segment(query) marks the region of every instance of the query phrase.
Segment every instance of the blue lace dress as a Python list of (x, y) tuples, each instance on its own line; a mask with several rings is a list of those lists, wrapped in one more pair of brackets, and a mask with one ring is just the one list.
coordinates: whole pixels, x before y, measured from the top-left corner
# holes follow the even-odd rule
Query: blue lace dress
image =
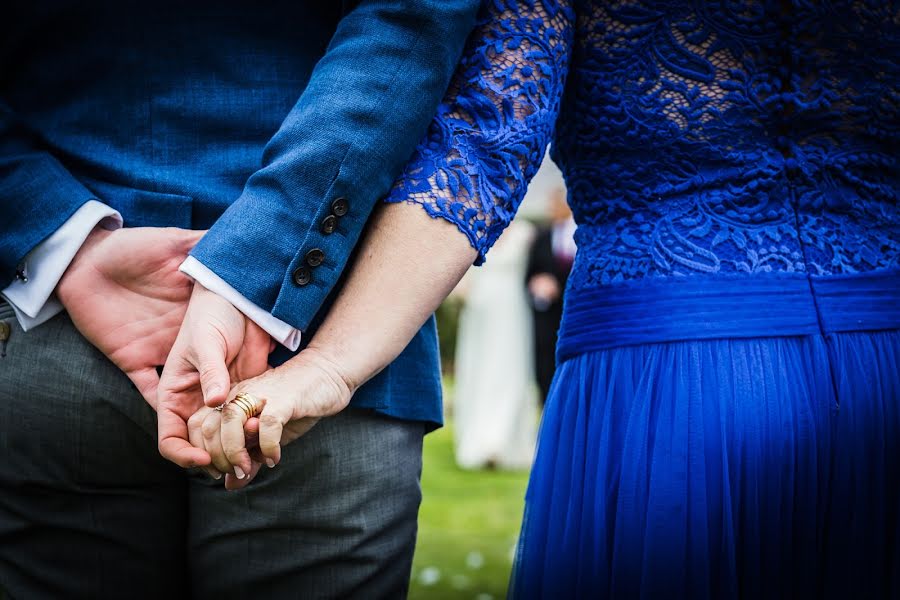
[(511, 588), (514, 597), (709, 598), (900, 597), (900, 227), (898, 152), (900, 115), (900, 6), (876, 1), (664, 1), (492, 0), (487, 2), (444, 103), (388, 201), (419, 203), (431, 216), (453, 222), (479, 252), (479, 263), (513, 216), (548, 143), (565, 176), (576, 221), (578, 252), (568, 286), (558, 348), (559, 365), (542, 424)]

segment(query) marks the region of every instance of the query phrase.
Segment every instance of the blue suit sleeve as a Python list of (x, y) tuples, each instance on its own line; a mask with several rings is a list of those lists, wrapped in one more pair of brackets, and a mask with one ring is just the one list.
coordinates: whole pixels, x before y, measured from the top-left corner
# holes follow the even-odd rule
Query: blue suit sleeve
[(427, 133), (385, 201), (418, 203), (431, 217), (444, 219), (456, 225), (479, 253), (475, 265), (483, 263), (487, 252), (513, 218), (525, 194), (528, 183), (537, 171), (553, 133), (565, 86), (573, 38), (574, 13), (569, 0), (536, 0), (532, 2), (510, 2), (506, 0), (488, 0), (484, 5), (444, 101), (440, 105)]
[(384, 197), (428, 125), (448, 85), (479, 7), (479, 0), (361, 0), (342, 19), (325, 55), (318, 63), (303, 94), (265, 148), (262, 167), (249, 178), (240, 197), (223, 214), (193, 250), (191, 254), (256, 305), (300, 330), (305, 330), (337, 282), (375, 204)]
[(0, 207), (2, 214), (0, 221), (0, 289), (4, 288), (15, 278), (16, 268), (30, 251), (65, 223), (85, 202), (96, 198), (56, 158), (47, 151), (5, 102), (0, 101)]

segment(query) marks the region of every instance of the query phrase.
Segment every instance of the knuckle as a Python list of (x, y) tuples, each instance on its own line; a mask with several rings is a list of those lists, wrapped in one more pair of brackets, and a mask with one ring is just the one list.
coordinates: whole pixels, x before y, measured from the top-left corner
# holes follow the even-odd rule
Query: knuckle
[(202, 426), (207, 415), (202, 411), (198, 411), (193, 414), (189, 418), (187, 423), (189, 428), (194, 429)]
[(213, 376), (224, 364), (224, 357), (218, 358), (211, 356), (208, 352), (204, 352), (198, 361), (198, 370), (201, 374), (201, 376)]
[(218, 425), (213, 419), (208, 419), (203, 422), (201, 428), (204, 437), (208, 439), (214, 438), (217, 433), (219, 429)]
[(264, 413), (259, 418), (261, 428), (265, 427), (267, 428), (282, 427), (282, 422), (281, 418), (273, 414), (269, 413), (268, 414)]

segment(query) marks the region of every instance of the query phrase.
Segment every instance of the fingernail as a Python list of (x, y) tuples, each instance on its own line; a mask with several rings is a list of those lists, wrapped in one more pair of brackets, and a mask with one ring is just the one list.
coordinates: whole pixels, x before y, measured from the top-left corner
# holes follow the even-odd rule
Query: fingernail
[(222, 478), (223, 474), (221, 473), (217, 473), (213, 475), (213, 477), (215, 480), (219, 480)]
[(235, 466), (234, 468), (235, 474), (236, 476), (239, 480), (244, 478), (245, 477), (245, 473), (244, 472), (239, 466)]
[(270, 458), (266, 458), (266, 463), (269, 468), (274, 468), (275, 466), (275, 462), (274, 460)]
[(208, 390), (208, 395), (209, 397), (213, 397), (217, 396), (220, 392), (221, 388), (215, 385), (212, 385)]

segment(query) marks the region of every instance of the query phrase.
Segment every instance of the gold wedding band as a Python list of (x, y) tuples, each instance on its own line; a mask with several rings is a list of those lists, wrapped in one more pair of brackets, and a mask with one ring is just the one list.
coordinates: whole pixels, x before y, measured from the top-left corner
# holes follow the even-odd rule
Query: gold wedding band
[(241, 392), (231, 401), (240, 408), (244, 412), (248, 419), (257, 416), (262, 412), (263, 406), (263, 402), (251, 394), (245, 392)]

